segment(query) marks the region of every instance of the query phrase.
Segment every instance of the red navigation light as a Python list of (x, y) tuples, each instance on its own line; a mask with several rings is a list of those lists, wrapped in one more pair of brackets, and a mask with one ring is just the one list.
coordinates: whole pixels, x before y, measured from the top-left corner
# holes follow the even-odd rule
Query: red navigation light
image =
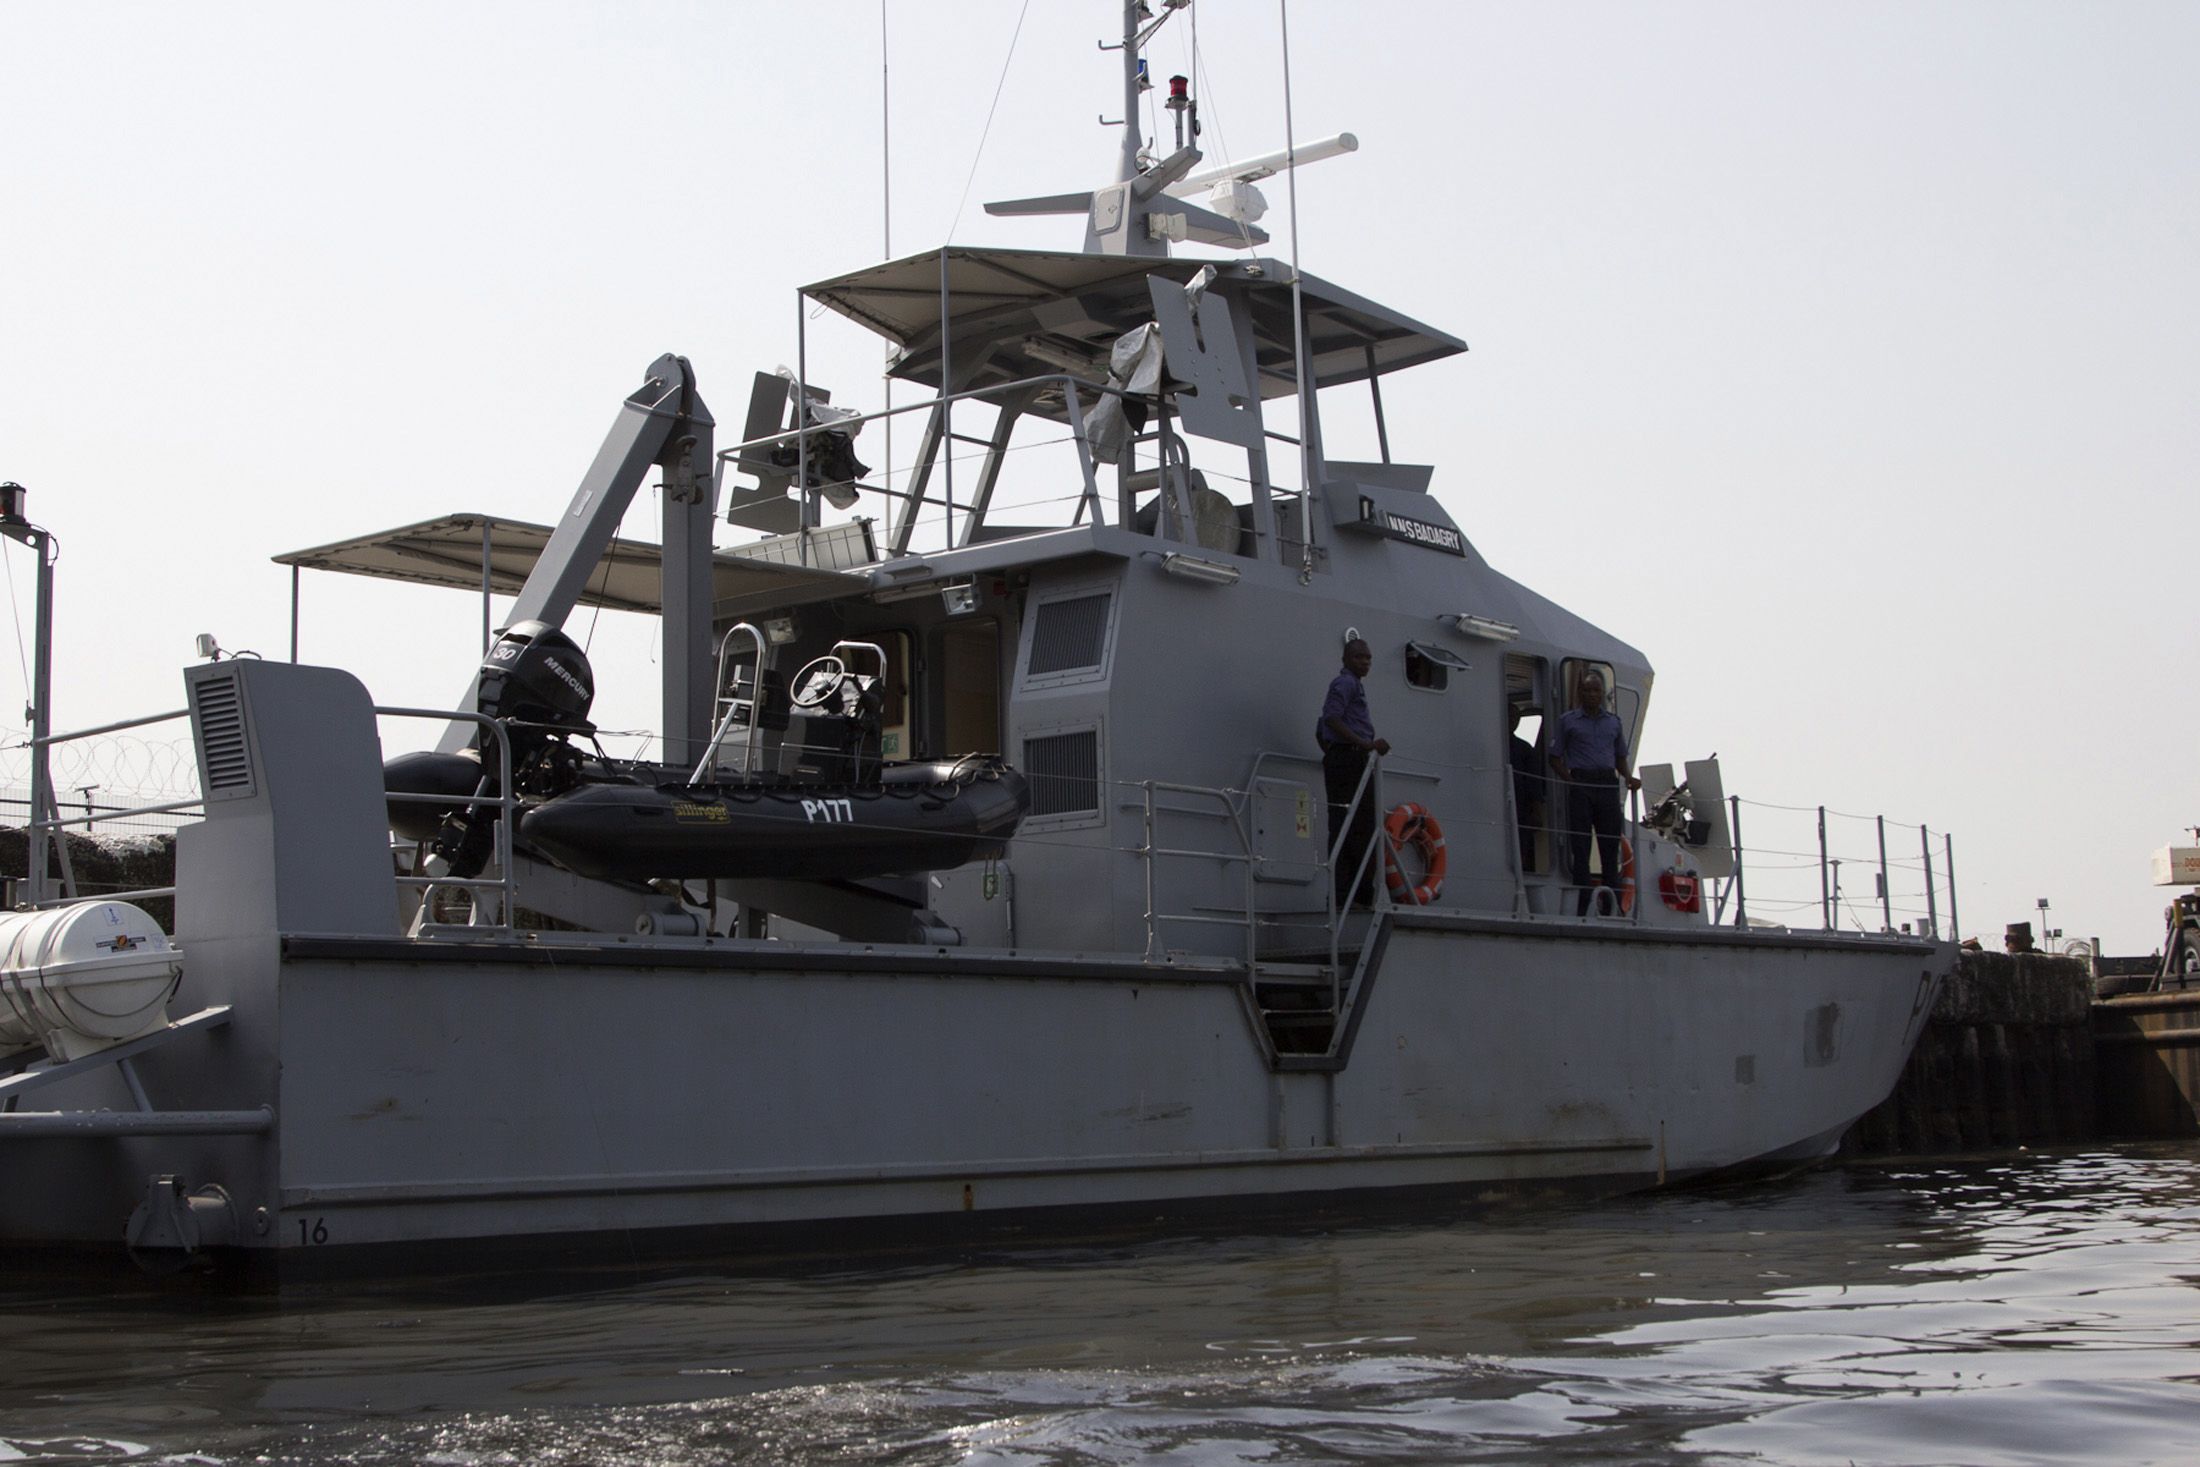
[(1170, 96), (1172, 100), (1188, 97), (1188, 78), (1180, 75), (1170, 77)]
[(26, 491), (22, 485), (11, 481), (0, 484), (0, 522), (19, 523), (26, 521), (23, 507)]

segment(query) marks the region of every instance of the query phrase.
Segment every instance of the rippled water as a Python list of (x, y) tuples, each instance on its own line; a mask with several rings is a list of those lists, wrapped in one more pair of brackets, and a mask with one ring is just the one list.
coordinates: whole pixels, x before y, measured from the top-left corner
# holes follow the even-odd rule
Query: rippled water
[(1019, 1252), (901, 1267), (804, 1274), (700, 1273), (516, 1300), (384, 1288), (277, 1302), (146, 1291), (96, 1297), (15, 1279), (0, 1288), (0, 1460), (476, 1464), (1560, 1462), (2185, 1463), (2200, 1456), (2200, 1147), (2047, 1152), (1958, 1163), (1822, 1170), (1780, 1183), (1355, 1231), (1152, 1239), (1130, 1247)]

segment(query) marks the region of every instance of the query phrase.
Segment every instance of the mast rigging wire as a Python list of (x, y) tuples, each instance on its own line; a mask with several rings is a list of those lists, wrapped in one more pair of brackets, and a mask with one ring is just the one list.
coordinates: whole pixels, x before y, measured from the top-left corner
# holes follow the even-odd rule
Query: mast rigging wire
[[(1313, 385), (1307, 380), (1302, 278), (1299, 259), (1298, 206), (1296, 184), (1295, 126), (1293, 117), (1288, 22), (1288, 0), (1278, 0), (1281, 29), (1286, 156), (1286, 177), (1289, 201), (1294, 341), (1294, 365), (1299, 413), (1299, 454), (1302, 492), (1314, 495), (1313, 448), (1315, 417), (1313, 410)], [(1311, 532), (1314, 517), (1310, 514), (1307, 526)]]
[[(603, 608), (602, 598), (607, 591), (609, 573), (617, 552), (617, 546), (623, 531), (625, 520), (632, 507), (631, 498), (615, 528), (611, 546), (607, 547), (601, 563), (601, 575), (597, 588), (597, 601), (592, 610), (588, 630), (583, 642), (584, 655), (592, 646), (593, 636)], [(661, 484), (652, 494), (661, 496), (662, 488)]]
[(966, 181), (948, 232), (948, 240), (952, 240), (957, 229), (985, 147), (1025, 19), (1028, 14), (1030, 0), (1023, 1), (1003, 65)]

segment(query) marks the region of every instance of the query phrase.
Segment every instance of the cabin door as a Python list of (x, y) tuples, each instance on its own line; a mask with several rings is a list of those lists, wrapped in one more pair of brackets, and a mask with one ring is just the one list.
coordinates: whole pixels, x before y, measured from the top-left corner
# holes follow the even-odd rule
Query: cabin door
[(1557, 845), (1557, 802), (1551, 787), (1546, 731), (1556, 722), (1550, 708), (1548, 664), (1541, 658), (1509, 653), (1504, 660), (1504, 716), (1509, 732), (1506, 746), (1511, 808), (1521, 875), (1526, 879), (1551, 873)]
[(1000, 630), (998, 622), (974, 619), (951, 622), (938, 629), (936, 665), (942, 739), (933, 756), (953, 758), (972, 753), (1004, 753), (1005, 747), (1002, 719)]

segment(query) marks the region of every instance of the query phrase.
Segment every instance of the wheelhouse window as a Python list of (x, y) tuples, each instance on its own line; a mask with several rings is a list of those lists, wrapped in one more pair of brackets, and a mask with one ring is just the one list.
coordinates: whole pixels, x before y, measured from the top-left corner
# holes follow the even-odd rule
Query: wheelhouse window
[(1440, 692), (1446, 690), (1451, 673), (1470, 671), (1470, 665), (1446, 648), (1419, 642), (1408, 642), (1405, 651), (1405, 672), (1408, 685), (1414, 688)]

